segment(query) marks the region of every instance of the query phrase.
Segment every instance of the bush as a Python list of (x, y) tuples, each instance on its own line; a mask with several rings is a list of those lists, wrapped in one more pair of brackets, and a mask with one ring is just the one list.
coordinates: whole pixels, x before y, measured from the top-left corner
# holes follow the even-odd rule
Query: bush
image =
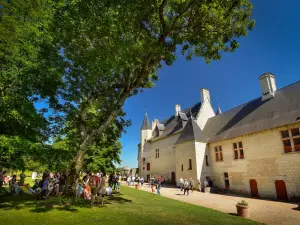
[(248, 202), (245, 201), (245, 200), (241, 200), (243, 201), (237, 203), (237, 206), (243, 206), (248, 207)]

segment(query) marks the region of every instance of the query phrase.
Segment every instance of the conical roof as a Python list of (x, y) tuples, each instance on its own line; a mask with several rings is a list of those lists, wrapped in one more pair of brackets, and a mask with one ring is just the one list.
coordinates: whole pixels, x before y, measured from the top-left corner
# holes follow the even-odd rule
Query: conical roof
[(150, 129), (151, 130), (152, 129), (148, 118), (147, 114), (146, 112), (144, 118), (143, 123), (141, 129), (142, 130), (149, 130)]
[(185, 127), (176, 143), (177, 144), (178, 144), (189, 141), (200, 141), (205, 143), (209, 140), (208, 139), (204, 133), (198, 125), (195, 120), (194, 120), (190, 118), (185, 126)]
[(222, 113), (222, 112), (219, 106), (218, 107), (216, 113), (216, 115), (218, 115)]

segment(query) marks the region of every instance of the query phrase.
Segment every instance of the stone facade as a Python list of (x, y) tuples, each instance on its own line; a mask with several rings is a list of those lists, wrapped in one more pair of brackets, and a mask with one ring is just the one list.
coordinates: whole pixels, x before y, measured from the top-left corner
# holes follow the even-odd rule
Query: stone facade
[[(195, 183), (200, 178), (202, 185), (207, 176), (211, 178), (216, 188), (221, 189), (227, 189), (231, 191), (255, 197), (287, 199), (281, 196), (286, 194), (286, 198), (300, 197), (300, 142), (298, 146), (299, 150), (285, 154), (281, 131), (300, 127), (300, 104), (299, 97), (285, 98), (281, 101), (288, 99), (294, 108), (286, 107), (288, 110), (281, 115), (286, 125), (278, 125), (278, 116), (273, 118), (276, 112), (272, 106), (265, 119), (256, 121), (254, 132), (244, 132), (251, 127), (252, 120), (257, 119), (258, 113), (251, 117), (250, 124), (241, 123), (238, 128), (232, 128), (244, 118), (259, 109), (267, 107), (266, 98), (269, 103), (274, 98), (286, 95), (290, 92), (276, 92), (274, 76), (268, 73), (261, 76), (260, 80), (262, 87), (262, 97), (255, 100), (256, 104), (253, 108), (242, 105), (241, 110), (234, 115), (232, 119), (219, 126), (218, 130), (222, 137), (215, 134), (216, 139), (212, 138), (206, 138), (206, 128), (212, 119), (216, 118), (214, 125), (221, 124), (220, 115), (216, 116), (211, 105), (209, 91), (201, 88), (201, 104), (196, 104), (197, 112), (192, 112), (193, 107), (181, 111), (180, 105), (175, 105), (175, 115), (160, 123), (156, 118), (150, 128), (147, 115), (145, 115), (144, 124), (141, 130), (141, 141), (138, 147), (138, 163), (139, 173), (146, 181), (149, 176), (162, 176), (167, 182), (179, 184), (179, 179), (193, 179)], [(266, 129), (257, 129), (274, 122), (268, 119), (272, 117), (276, 126)], [(290, 113), (293, 122), (286, 122)], [(232, 110), (227, 114), (223, 113), (224, 117), (228, 117)], [(245, 133), (236, 135), (238, 130)], [(226, 135), (234, 134), (232, 139)], [(230, 131), (224, 134), (224, 128)], [(233, 149), (236, 142), (236, 151)], [(216, 154), (218, 150), (218, 161)], [(292, 143), (292, 148), (296, 147)], [(192, 132), (187, 130), (191, 128)]]
[[(144, 146), (143, 156), (146, 160), (142, 163), (140, 175), (144, 177), (145, 181), (147, 179), (147, 175), (150, 175), (156, 177), (159, 175), (163, 177), (167, 181), (171, 182), (172, 176), (173, 171), (175, 174), (176, 166), (175, 147), (175, 143), (179, 136), (179, 134), (172, 135), (173, 136), (156, 141), (155, 142), (147, 143)], [(147, 163), (151, 164), (150, 165), (150, 170), (147, 170)], [(157, 158), (156, 151), (158, 149), (159, 156)]]
[[(294, 124), (251, 134), (245, 135), (240, 137), (209, 144), (210, 152), (210, 157), (212, 158), (211, 169), (212, 174), (211, 176), (216, 186), (225, 189), (224, 173), (227, 172), (229, 175), (230, 190), (250, 195), (251, 194), (250, 185), (250, 179), (256, 180), (258, 189), (259, 196), (267, 198), (276, 198), (277, 194), (275, 184), (275, 180), (281, 180), (285, 182), (288, 197), (290, 198), (295, 196), (300, 197), (300, 152), (285, 153), (280, 131), (300, 127), (300, 122)], [(233, 143), (237, 143), (238, 142), (243, 142), (244, 159), (234, 159)], [(223, 161), (217, 163), (214, 148), (216, 146), (222, 146), (223, 156)]]

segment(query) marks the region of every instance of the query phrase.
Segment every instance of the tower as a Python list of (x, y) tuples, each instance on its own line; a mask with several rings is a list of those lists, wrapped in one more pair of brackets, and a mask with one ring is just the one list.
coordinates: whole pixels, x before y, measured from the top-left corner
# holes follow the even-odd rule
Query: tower
[(152, 127), (149, 121), (148, 116), (146, 111), (144, 118), (142, 126), (140, 132), (140, 143), (138, 147), (138, 161), (139, 175), (144, 177), (145, 180), (145, 176), (143, 167), (145, 167), (145, 163), (146, 165), (144, 158), (145, 158), (144, 151), (146, 146), (147, 140), (149, 140), (152, 136)]

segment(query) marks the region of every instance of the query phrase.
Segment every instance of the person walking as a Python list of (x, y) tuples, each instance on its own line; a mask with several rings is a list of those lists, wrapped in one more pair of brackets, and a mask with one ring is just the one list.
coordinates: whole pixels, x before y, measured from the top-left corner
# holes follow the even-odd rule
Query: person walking
[(184, 179), (183, 181), (182, 176), (179, 181), (181, 192), (183, 190), (184, 186)]
[(100, 199), (100, 197), (102, 197), (101, 204), (102, 206), (104, 202), (104, 197), (106, 193), (106, 173), (104, 172), (102, 177), (100, 181), (100, 185), (98, 195), (98, 202)]
[(189, 187), (190, 185), (188, 181), (186, 180), (188, 179), (185, 179), (184, 184), (184, 196), (186, 192), (188, 197), (189, 194)]
[(141, 186), (143, 187), (144, 182), (144, 178), (142, 176), (140, 180), (141, 182)]
[(94, 174), (90, 174), (90, 178), (89, 183), (91, 190), (91, 205), (93, 205), (97, 194), (100, 183), (99, 177), (95, 176)]
[(201, 192), (201, 180), (199, 178), (197, 183), (199, 191)]
[(161, 182), (159, 181), (157, 185), (157, 193), (160, 197), (161, 194), (160, 192), (161, 186)]
[(192, 178), (190, 178), (190, 183), (189, 181), (190, 187), (190, 189), (193, 193), (194, 186), (194, 182)]

